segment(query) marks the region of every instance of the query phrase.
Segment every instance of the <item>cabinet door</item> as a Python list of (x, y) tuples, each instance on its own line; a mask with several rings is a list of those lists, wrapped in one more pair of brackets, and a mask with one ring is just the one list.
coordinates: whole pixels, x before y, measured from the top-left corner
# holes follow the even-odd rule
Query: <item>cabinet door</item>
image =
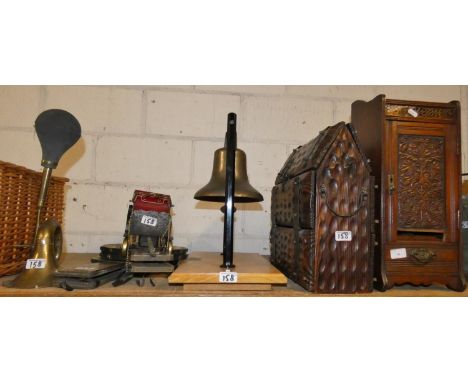
[(390, 242), (401, 241), (429, 241), (449, 243), (458, 242), (457, 217), (457, 209), (459, 173), (457, 146), (456, 140), (457, 134), (456, 125), (410, 122), (388, 121), (387, 126), (387, 148), (386, 173), (387, 179), (386, 202), (387, 238)]

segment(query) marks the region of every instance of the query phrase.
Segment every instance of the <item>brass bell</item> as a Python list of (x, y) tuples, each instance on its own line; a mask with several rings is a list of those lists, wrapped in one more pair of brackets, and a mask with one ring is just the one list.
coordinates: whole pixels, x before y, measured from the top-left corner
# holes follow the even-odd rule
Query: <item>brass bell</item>
[[(210, 181), (206, 185), (196, 192), (194, 198), (201, 201), (220, 202), (224, 203), (226, 196), (225, 190), (226, 178), (226, 148), (220, 148), (215, 151), (214, 156), (214, 160), (212, 173)], [(243, 150), (235, 149), (235, 182), (234, 203), (244, 203), (259, 202), (263, 201), (263, 196), (255, 189), (250, 185), (247, 174), (246, 165), (246, 155)]]
[(222, 268), (229, 269), (234, 267), (233, 260), (234, 219), (235, 203), (246, 203), (263, 201), (263, 196), (249, 184), (246, 168), (246, 156), (245, 152), (237, 148), (237, 138), (236, 125), (237, 117), (235, 113), (229, 113), (227, 120), (227, 128), (224, 147), (215, 151), (212, 174), (209, 183), (196, 192), (194, 198), (198, 200), (213, 202), (222, 202), (224, 204), (221, 210), (224, 215), (223, 246), (223, 259)]

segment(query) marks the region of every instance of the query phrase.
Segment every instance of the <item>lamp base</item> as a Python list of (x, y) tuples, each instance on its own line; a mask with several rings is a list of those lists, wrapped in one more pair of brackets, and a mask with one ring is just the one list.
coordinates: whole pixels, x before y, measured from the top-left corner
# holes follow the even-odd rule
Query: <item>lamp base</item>
[(215, 291), (228, 290), (236, 291), (249, 290), (270, 290), (272, 285), (287, 285), (287, 279), (283, 274), (272, 265), (266, 257), (255, 253), (235, 253), (236, 263), (235, 276), (235, 282), (226, 282), (220, 281), (220, 273), (225, 273), (219, 266), (219, 257), (217, 253), (211, 252), (193, 252), (188, 259), (181, 262), (176, 270), (169, 276), (168, 281), (171, 284), (183, 284), (185, 290)]

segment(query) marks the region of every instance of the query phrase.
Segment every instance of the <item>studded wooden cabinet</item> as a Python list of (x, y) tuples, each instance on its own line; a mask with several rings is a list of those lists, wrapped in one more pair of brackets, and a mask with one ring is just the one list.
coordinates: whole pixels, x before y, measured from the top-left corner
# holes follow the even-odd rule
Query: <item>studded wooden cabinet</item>
[(465, 288), (460, 237), (461, 162), (460, 145), (460, 106), (458, 100), (447, 103), (434, 103), (386, 99), (383, 94), (369, 102), (357, 101), (352, 104), (352, 124), (356, 128), (363, 150), (370, 160), (377, 186), (375, 215), (377, 224), (376, 233), (377, 246), (375, 263), (378, 289), (387, 289), (396, 284), (428, 285), (438, 283), (459, 291)]
[(315, 139), (293, 151), (278, 174), (272, 193), (271, 215), (272, 219), (271, 239), (271, 262), (288, 277), (309, 291), (324, 293), (362, 293), (371, 291), (373, 274), (372, 264), (374, 243), (373, 228), (373, 180), (368, 163), (359, 146), (353, 127), (342, 122), (322, 131)]

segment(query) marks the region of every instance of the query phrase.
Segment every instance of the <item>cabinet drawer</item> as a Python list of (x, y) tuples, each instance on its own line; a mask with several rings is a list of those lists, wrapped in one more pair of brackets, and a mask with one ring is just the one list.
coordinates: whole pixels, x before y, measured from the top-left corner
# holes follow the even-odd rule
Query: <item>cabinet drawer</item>
[(272, 224), (285, 227), (293, 227), (295, 213), (299, 218), (299, 225), (301, 228), (312, 229), (315, 227), (315, 172), (309, 170), (308, 172), (297, 176), (281, 184), (274, 187), (272, 191)]
[(437, 120), (447, 122), (455, 122), (457, 119), (457, 109), (455, 104), (425, 105), (419, 102), (414, 104), (410, 102), (402, 102), (387, 100), (385, 107), (385, 116), (390, 119), (411, 120)]
[[(384, 259), (387, 272), (412, 274), (417, 273), (450, 273), (455, 271), (458, 267), (458, 259), (459, 255), (456, 247), (445, 248), (433, 246), (400, 246), (396, 247), (385, 246), (384, 255)], [(402, 258), (392, 258), (391, 251), (397, 249), (406, 250), (406, 257)]]

